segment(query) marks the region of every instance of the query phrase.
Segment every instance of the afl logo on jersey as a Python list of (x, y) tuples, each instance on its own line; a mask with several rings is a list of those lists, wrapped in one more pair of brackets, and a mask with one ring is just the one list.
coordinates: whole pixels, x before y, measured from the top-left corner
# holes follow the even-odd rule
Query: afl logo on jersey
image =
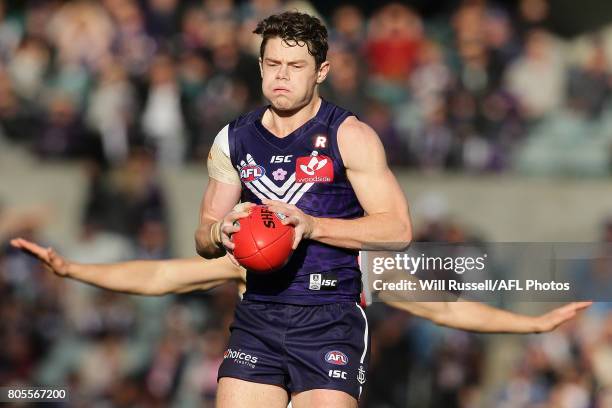
[(240, 177), (241, 181), (245, 182), (245, 183), (254, 181), (264, 176), (265, 174), (265, 170), (262, 166), (258, 165), (247, 165), (240, 168)]
[(331, 364), (338, 365), (344, 365), (348, 364), (348, 357), (343, 353), (339, 351), (329, 351), (325, 356), (325, 361)]

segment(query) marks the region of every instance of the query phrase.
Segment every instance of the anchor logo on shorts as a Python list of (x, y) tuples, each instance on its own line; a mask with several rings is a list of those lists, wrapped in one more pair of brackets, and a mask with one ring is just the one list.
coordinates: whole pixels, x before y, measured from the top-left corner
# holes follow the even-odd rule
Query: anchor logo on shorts
[(357, 379), (360, 384), (363, 385), (366, 381), (365, 375), (365, 371), (362, 365), (360, 365), (358, 371)]

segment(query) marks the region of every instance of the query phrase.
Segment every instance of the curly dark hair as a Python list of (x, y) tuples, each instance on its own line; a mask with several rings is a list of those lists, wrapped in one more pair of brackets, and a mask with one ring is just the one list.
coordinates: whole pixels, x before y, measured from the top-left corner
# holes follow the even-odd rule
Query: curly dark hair
[(317, 69), (326, 59), (328, 48), (328, 34), (326, 28), (319, 19), (309, 14), (293, 11), (269, 16), (265, 19), (259, 22), (253, 33), (260, 34), (263, 38), (260, 49), (260, 57), (263, 59), (266, 44), (269, 38), (279, 37), (290, 46), (294, 46), (304, 42), (307, 45), (308, 51), (315, 59)]

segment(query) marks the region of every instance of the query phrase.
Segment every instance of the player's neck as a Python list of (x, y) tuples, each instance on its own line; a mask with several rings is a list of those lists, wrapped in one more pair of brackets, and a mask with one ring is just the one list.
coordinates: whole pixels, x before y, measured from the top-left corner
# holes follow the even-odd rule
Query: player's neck
[(276, 110), (272, 107), (266, 111), (261, 121), (265, 127), (277, 137), (282, 138), (290, 134), (314, 117), (317, 113), (322, 103), (321, 98), (316, 94), (308, 104), (294, 111), (280, 111)]

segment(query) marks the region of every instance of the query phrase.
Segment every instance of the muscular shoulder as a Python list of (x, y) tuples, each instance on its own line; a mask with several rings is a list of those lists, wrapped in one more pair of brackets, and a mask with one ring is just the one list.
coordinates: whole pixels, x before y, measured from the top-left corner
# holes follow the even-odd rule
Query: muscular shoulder
[(344, 163), (347, 169), (358, 168), (365, 160), (373, 164), (379, 162), (386, 163), (384, 151), (382, 144), (376, 132), (367, 124), (359, 120), (354, 116), (349, 116), (343, 122), (338, 129), (337, 139), (338, 141), (338, 147)]

